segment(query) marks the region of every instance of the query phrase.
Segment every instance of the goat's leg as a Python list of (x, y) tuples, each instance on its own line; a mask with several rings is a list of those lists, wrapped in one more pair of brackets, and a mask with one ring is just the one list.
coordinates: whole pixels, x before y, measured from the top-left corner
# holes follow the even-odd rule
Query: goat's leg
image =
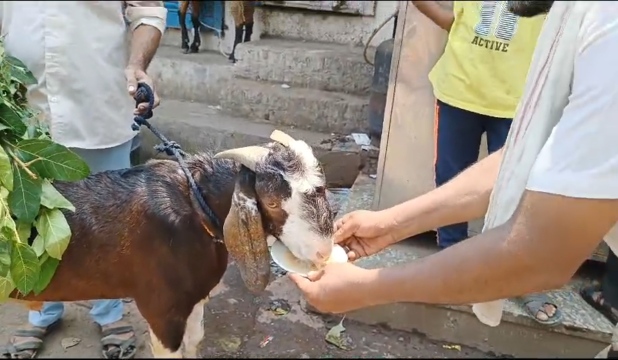
[[(151, 350), (154, 358), (182, 358), (182, 344), (187, 322), (195, 303), (190, 303), (184, 300), (179, 302), (173, 295), (168, 298), (163, 298), (156, 302), (146, 298), (135, 298), (135, 302), (140, 312), (149, 325), (149, 330), (151, 341)], [(171, 289), (169, 294), (174, 294)]]
[(193, 41), (190, 48), (190, 52), (193, 53), (197, 53), (201, 44), (200, 30), (201, 24), (199, 18), (199, 6), (197, 10), (194, 5), (194, 7), (192, 10), (192, 16), (191, 18), (194, 31)]
[(187, 321), (184, 338), (183, 339), (183, 358), (197, 358), (197, 348), (204, 335), (204, 326), (203, 322), (204, 318), (204, 308), (210, 299), (208, 297), (195, 305)]
[(235, 50), (237, 45), (242, 42), (243, 36), (243, 25), (239, 25), (235, 27), (234, 41), (232, 49), (232, 51), (229, 55), (228, 59), (233, 62), (236, 62), (235, 54)]
[(181, 29), (181, 47), (185, 52), (185, 53), (189, 51), (189, 42), (188, 33), (185, 21), (189, 3), (188, 1), (179, 1), (179, 7), (178, 11), (179, 17), (179, 21)]

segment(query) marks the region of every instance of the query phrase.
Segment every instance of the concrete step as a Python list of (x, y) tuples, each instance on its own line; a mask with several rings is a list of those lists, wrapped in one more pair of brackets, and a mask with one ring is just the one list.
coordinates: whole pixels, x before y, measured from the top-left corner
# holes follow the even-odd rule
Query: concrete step
[[(592, 282), (590, 273), (580, 272), (570, 283), (561, 289), (550, 292), (549, 295), (562, 310), (564, 318), (563, 323), (554, 327), (545, 327), (537, 323), (518, 305), (511, 301), (507, 301), (502, 322), (498, 327), (489, 327), (481, 323), (472, 312), (470, 306), (436, 306), (408, 303), (395, 304), (370, 308), (348, 313), (346, 317), (370, 324), (383, 324), (395, 329), (422, 333), (433, 339), (455, 344), (460, 344), (491, 352), (518, 357), (583, 358), (592, 358), (602, 349), (609, 344), (613, 327), (610, 322), (592, 308), (579, 296), (578, 291), (584, 283)], [(416, 260), (436, 252), (435, 240), (411, 239), (393, 246), (380, 253), (357, 262), (360, 267), (371, 268), (385, 267)], [(364, 175), (360, 175), (351, 190), (348, 199), (342, 206), (339, 216), (354, 210), (371, 208), (376, 181)]]
[(254, 120), (265, 121), (274, 125), (292, 126), (302, 129), (321, 132), (347, 134), (354, 132), (367, 132), (368, 124), (368, 98), (346, 94), (319, 90), (284, 86), (277, 84), (241, 79), (234, 79), (227, 89), (222, 90), (220, 103), (224, 111), (234, 115), (241, 116)]
[(161, 46), (148, 71), (155, 81), (157, 91), (163, 99), (173, 99), (221, 105), (224, 111), (231, 115), (255, 121), (265, 122), (278, 126), (289, 126), (307, 130), (328, 133), (338, 133), (365, 132), (368, 125), (367, 117), (368, 97), (296, 87), (288, 87), (273, 83), (234, 78), (233, 73), (234, 65), (229, 63), (225, 57), (215, 52), (204, 52), (196, 54), (184, 54), (177, 47)]
[(333, 91), (354, 94), (367, 94), (371, 84), (373, 72), (373, 67), (364, 61), (362, 47), (355, 47), (338, 44), (297, 41), (278, 38), (264, 38), (260, 40), (239, 44), (236, 49), (235, 55), (238, 61), (234, 69), (234, 76), (248, 79), (284, 83), (296, 87)]
[(149, 73), (155, 82), (157, 91), (163, 99), (167, 98), (190, 101), (194, 101), (213, 104), (218, 104), (220, 100), (222, 89), (226, 88), (228, 83), (232, 78), (232, 64), (218, 52), (202, 52), (195, 54), (183, 54), (179, 46), (161, 46), (158, 51), (149, 68)]
[[(307, 142), (313, 149), (316, 156), (321, 161), (325, 174), (328, 187), (351, 187), (359, 172), (362, 165), (360, 151), (344, 147), (332, 139), (330, 134), (309, 131), (283, 126), (276, 126), (266, 123), (258, 123), (245, 119), (224, 114), (219, 107), (200, 103), (168, 99), (164, 99), (159, 107), (155, 110), (155, 114), (151, 122), (157, 129), (169, 139), (178, 142), (187, 153), (208, 152), (215, 153), (227, 149), (260, 144), (270, 141), (269, 136), (275, 128), (283, 131), (295, 138)], [(141, 132), (141, 145), (139, 157), (142, 162), (158, 155), (153, 147), (161, 142), (148, 130), (144, 128)]]

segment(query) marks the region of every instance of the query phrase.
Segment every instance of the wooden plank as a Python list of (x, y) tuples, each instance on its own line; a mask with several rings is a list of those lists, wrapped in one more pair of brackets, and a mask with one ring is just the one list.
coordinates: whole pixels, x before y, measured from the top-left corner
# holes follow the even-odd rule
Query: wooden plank
[[(434, 135), (433, 124), (435, 101), (431, 85), (428, 79), (428, 74), (443, 52), (446, 43), (447, 33), (422, 14), (408, 2), (401, 2), (399, 24), (400, 29), (396, 35), (390, 81), (386, 107), (378, 170), (378, 182), (374, 203), (374, 209), (383, 209), (427, 192), (433, 188)], [(445, 5), (452, 8), (452, 1), (444, 1)]]

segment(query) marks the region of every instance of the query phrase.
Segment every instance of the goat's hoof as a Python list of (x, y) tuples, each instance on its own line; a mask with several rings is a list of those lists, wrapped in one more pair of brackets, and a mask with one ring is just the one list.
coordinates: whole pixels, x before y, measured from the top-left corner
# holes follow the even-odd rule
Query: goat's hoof
[(190, 52), (193, 53), (198, 53), (199, 51), (199, 45), (193, 44), (192, 44), (190, 48)]

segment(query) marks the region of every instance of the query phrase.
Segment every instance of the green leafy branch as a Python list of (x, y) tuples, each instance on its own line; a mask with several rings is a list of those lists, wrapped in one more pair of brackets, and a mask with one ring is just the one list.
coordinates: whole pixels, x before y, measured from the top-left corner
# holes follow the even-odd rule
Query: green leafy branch
[(51, 280), (71, 237), (71, 230), (62, 211), (75, 211), (74, 207), (53, 185), (53, 181), (76, 181), (88, 176), (90, 172), (88, 165), (76, 154), (65, 147), (52, 141), (45, 126), (38, 121), (33, 110), (27, 105), (26, 86), (38, 83), (33, 75), (21, 61), (5, 53), (2, 40), (0, 38), (0, 301), (5, 299), (16, 290), (23, 296), (33, 292), (37, 294), (44, 290)]

